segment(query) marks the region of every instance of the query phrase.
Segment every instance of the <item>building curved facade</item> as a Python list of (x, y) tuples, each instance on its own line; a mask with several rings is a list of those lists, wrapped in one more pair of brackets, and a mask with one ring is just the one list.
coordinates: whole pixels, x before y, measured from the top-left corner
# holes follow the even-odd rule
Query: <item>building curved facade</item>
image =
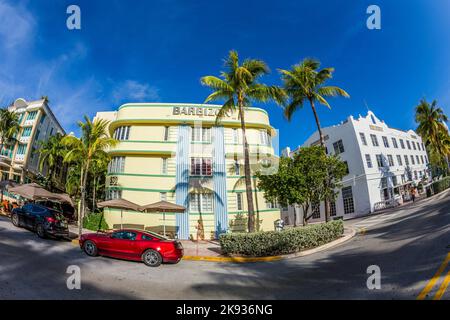
[[(107, 179), (107, 198), (122, 198), (143, 205), (163, 200), (182, 205), (187, 208), (185, 213), (167, 213), (165, 217), (166, 231), (181, 239), (196, 239), (199, 226), (205, 239), (216, 238), (220, 233), (245, 231), (247, 226), (247, 209), (244, 178), (242, 135), (238, 113), (230, 113), (224, 116), (221, 122), (216, 124), (216, 116), (221, 106), (216, 105), (149, 103), (130, 103), (122, 105), (116, 112), (99, 112), (95, 117), (110, 121), (109, 128), (110, 135), (119, 140), (118, 145), (109, 151), (112, 158)], [(257, 108), (247, 108), (246, 112), (246, 133), (250, 151), (252, 174), (261, 167), (261, 163), (276, 163), (276, 158), (271, 140), (276, 131), (271, 127), (267, 111)], [(110, 227), (117, 228), (121, 225), (161, 232), (163, 223), (163, 215), (156, 213), (123, 212), (113, 209), (105, 209), (105, 219)], [(273, 230), (275, 220), (280, 219), (280, 210), (264, 200), (263, 193), (256, 189), (257, 179), (253, 177), (253, 193), (258, 230)]]

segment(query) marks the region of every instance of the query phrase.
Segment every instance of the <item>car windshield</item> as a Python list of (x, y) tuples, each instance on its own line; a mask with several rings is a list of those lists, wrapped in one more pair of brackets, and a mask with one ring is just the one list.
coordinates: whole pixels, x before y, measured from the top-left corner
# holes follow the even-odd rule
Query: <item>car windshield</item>
[(145, 233), (143, 233), (154, 237), (160, 240), (170, 240), (166, 237), (165, 237), (162, 235), (149, 231), (145, 231)]

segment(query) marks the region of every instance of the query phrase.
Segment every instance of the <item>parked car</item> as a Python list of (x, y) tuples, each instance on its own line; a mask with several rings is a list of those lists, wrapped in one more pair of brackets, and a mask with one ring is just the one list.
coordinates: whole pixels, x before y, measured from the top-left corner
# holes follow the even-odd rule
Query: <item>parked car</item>
[(36, 203), (46, 207), (59, 212), (64, 216), (66, 220), (70, 221), (74, 221), (75, 219), (75, 210), (70, 204), (62, 203), (56, 201), (48, 200), (38, 200), (34, 202)]
[(92, 233), (82, 235), (79, 242), (80, 247), (88, 256), (95, 256), (99, 255), (128, 260), (138, 261), (142, 261), (148, 266), (155, 267), (159, 266), (162, 262), (177, 263), (182, 259), (184, 251), (181, 243), (177, 240), (170, 240), (162, 236), (152, 232), (139, 230), (126, 229), (105, 233)]
[(11, 219), (14, 226), (19, 227), (24, 227), (37, 233), (38, 236), (42, 238), (49, 236), (60, 238), (69, 237), (69, 230), (67, 221), (60, 212), (56, 211), (44, 206), (38, 204), (30, 203), (20, 208), (14, 208), (11, 213)]

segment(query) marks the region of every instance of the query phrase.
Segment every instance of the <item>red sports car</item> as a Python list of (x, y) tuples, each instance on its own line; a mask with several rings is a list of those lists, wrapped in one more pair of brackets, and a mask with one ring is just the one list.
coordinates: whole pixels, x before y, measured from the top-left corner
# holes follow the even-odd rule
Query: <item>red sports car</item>
[(92, 256), (102, 255), (121, 259), (137, 261), (142, 261), (148, 266), (155, 267), (159, 266), (162, 262), (176, 263), (180, 261), (183, 256), (183, 245), (177, 240), (169, 240), (162, 236), (152, 232), (128, 229), (124, 229), (108, 233), (92, 233), (82, 235), (79, 242), (81, 248), (87, 255)]

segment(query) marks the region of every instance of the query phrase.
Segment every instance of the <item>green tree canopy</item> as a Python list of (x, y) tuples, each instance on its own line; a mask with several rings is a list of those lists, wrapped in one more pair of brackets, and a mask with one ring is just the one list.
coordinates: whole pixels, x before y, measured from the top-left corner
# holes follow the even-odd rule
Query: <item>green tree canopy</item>
[[(266, 200), (271, 201), (275, 201), (284, 206), (297, 204), (303, 207), (303, 224), (307, 223), (311, 216), (307, 216), (308, 210), (313, 203), (317, 203), (329, 199), (334, 199), (338, 196), (338, 191), (342, 186), (341, 182), (346, 173), (346, 165), (335, 155), (330, 156), (326, 155), (322, 147), (318, 146), (300, 148), (293, 158), (281, 157), (278, 172), (272, 175), (256, 174), (259, 180), (258, 187), (264, 191)], [(326, 184), (323, 183), (324, 179), (329, 179), (330, 183)]]

